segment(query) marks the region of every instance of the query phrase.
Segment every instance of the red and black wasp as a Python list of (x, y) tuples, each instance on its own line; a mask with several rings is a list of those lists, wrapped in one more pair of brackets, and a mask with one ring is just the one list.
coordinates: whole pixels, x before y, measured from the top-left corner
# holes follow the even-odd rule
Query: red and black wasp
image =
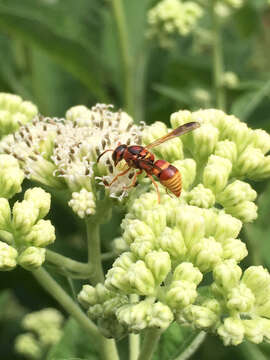
[(131, 184), (123, 189), (127, 189), (135, 186), (136, 180), (138, 175), (145, 171), (147, 176), (151, 179), (157, 191), (158, 197), (158, 204), (160, 201), (160, 196), (158, 186), (153, 177), (153, 175), (159, 179), (160, 183), (172, 192), (175, 196), (179, 197), (181, 193), (182, 183), (181, 175), (178, 169), (165, 160), (156, 160), (153, 154), (148, 150), (178, 136), (182, 135), (199, 127), (201, 125), (197, 122), (189, 122), (178, 127), (169, 133), (144, 147), (143, 146), (135, 145), (128, 146), (124, 144), (120, 144), (114, 149), (108, 149), (99, 155), (97, 161), (98, 163), (100, 159), (107, 151), (113, 151), (112, 157), (115, 167), (123, 159), (125, 160), (128, 166), (124, 171), (116, 175), (110, 183), (105, 186), (111, 186), (119, 177), (124, 175), (132, 168), (140, 170), (134, 174)]

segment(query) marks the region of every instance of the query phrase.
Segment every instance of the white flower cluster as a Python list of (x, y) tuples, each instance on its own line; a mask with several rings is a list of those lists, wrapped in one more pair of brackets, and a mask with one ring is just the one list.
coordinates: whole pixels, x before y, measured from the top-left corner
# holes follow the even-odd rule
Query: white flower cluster
[(32, 359), (42, 359), (49, 347), (57, 343), (60, 339), (62, 335), (62, 329), (64, 318), (61, 313), (57, 310), (52, 308), (45, 308), (45, 309), (27, 314), (22, 321), (22, 328), (29, 332), (19, 335), (15, 340), (15, 349), (17, 353), (25, 356)]
[[(0, 149), (5, 152), (14, 156), (19, 162), (26, 175), (33, 180), (54, 188), (67, 189), (73, 194), (72, 199), (69, 203), (73, 210), (81, 217), (95, 213), (96, 192), (98, 187), (98, 180), (103, 185), (109, 183), (121, 170), (123, 163), (119, 163), (118, 167), (114, 168), (111, 158), (112, 152), (107, 152), (96, 165), (97, 157), (104, 151), (108, 149), (114, 150), (120, 144), (141, 144), (141, 127), (134, 125), (132, 120), (124, 111), (112, 112), (110, 105), (98, 104), (90, 110), (83, 106), (76, 106), (67, 111), (65, 119), (35, 118), (32, 123), (21, 127), (14, 135), (7, 136), (0, 144)], [(122, 189), (130, 180), (130, 173), (118, 179), (108, 190), (111, 197), (121, 198), (128, 193)]]
[[(126, 332), (138, 332), (146, 328), (166, 329), (172, 321), (189, 324), (194, 327), (216, 333), (222, 338), (225, 344), (238, 344), (245, 339), (255, 342), (260, 342), (264, 339), (269, 339), (269, 291), (259, 290), (269, 288), (270, 274), (261, 267), (249, 267), (241, 278), (241, 270), (237, 263), (247, 256), (246, 246), (238, 237), (243, 224), (254, 220), (257, 215), (257, 208), (254, 202), (257, 194), (244, 179), (260, 180), (270, 177), (270, 156), (266, 154), (270, 149), (270, 137), (264, 130), (252, 130), (233, 116), (229, 116), (221, 111), (211, 109), (196, 112), (180, 111), (171, 116), (171, 123), (174, 128), (191, 121), (199, 122), (201, 126), (192, 132), (162, 144), (153, 150), (157, 156), (170, 162), (181, 171), (183, 189), (181, 197), (177, 198), (166, 194), (164, 187), (159, 185), (162, 200), (158, 203), (156, 191), (140, 194), (132, 193), (128, 205), (128, 212), (121, 225), (123, 230), (122, 238), (116, 241), (126, 244), (126, 249), (115, 261), (107, 273), (104, 285), (92, 286), (86, 285), (78, 297), (88, 309), (88, 315), (97, 322), (105, 335), (111, 337), (120, 337)], [(155, 123), (143, 131), (143, 141), (145, 145), (164, 135), (169, 131), (163, 123)], [(199, 285), (207, 272), (213, 273), (213, 283), (209, 286), (207, 297)], [(138, 300), (134, 301), (129, 295), (137, 294)]]
[(159, 35), (161, 39), (165, 36), (165, 38), (169, 35), (175, 34), (176, 33), (182, 36), (189, 34), (196, 26), (199, 18), (202, 16), (203, 12), (200, 6), (196, 3), (192, 1), (188, 1), (184, 2), (180, 0), (163, 0), (158, 2), (156, 6), (149, 10), (148, 14), (149, 32), (148, 32), (150, 37), (154, 36)]
[(11, 210), (8, 200), (4, 198), (0, 198), (0, 234), (1, 238), (0, 245), (0, 271), (12, 270), (18, 264), (28, 270), (32, 270), (41, 266), (45, 259), (45, 247), (54, 242), (55, 238), (55, 229), (49, 220), (42, 219), (47, 215), (50, 208), (50, 195), (40, 188), (33, 188), (26, 191), (22, 202), (16, 202)]

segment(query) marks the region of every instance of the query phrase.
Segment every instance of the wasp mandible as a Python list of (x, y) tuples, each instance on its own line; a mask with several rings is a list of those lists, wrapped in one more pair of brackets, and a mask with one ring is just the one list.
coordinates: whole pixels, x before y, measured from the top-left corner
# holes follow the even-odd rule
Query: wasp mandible
[(156, 189), (158, 196), (158, 203), (160, 203), (160, 195), (157, 184), (154, 179), (153, 175), (159, 179), (160, 183), (173, 193), (177, 197), (181, 196), (182, 182), (181, 175), (178, 169), (165, 160), (156, 160), (153, 154), (148, 150), (159, 145), (173, 138), (177, 137), (193, 130), (201, 125), (197, 122), (189, 122), (178, 127), (169, 133), (144, 147), (143, 146), (135, 145), (128, 146), (125, 144), (120, 144), (114, 149), (108, 149), (101, 153), (97, 159), (97, 163), (104, 154), (109, 151), (113, 151), (112, 157), (115, 167), (123, 158), (126, 162), (128, 167), (122, 172), (116, 175), (110, 183), (105, 185), (109, 187), (120, 177), (124, 175), (132, 168), (138, 169), (139, 171), (135, 173), (130, 186), (123, 188), (127, 189), (135, 186), (136, 180), (138, 175), (145, 171), (147, 176), (150, 178)]

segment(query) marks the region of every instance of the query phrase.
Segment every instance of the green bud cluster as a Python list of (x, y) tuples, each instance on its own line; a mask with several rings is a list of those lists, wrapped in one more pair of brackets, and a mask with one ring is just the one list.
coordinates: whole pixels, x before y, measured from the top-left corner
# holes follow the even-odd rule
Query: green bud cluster
[(50, 195), (40, 188), (33, 188), (27, 190), (24, 195), (24, 200), (20, 202), (16, 202), (11, 210), (8, 200), (0, 197), (0, 229), (2, 237), (4, 241), (0, 241), (1, 252), (0, 253), (0, 271), (11, 270), (18, 264), (28, 270), (32, 270), (41, 266), (45, 259), (45, 247), (55, 241), (55, 229), (49, 220), (42, 219), (49, 213), (50, 205)]
[(58, 310), (51, 308), (46, 308), (42, 310), (30, 313), (24, 316), (22, 320), (22, 326), (27, 332), (18, 336), (15, 340), (15, 349), (17, 353), (23, 355), (32, 359), (41, 359), (46, 353), (49, 347), (57, 343), (60, 339), (62, 335), (62, 329), (64, 318), (62, 314)]
[[(218, 334), (227, 345), (231, 344), (236, 345), (246, 339), (257, 343), (269, 338), (269, 273), (261, 267), (251, 267), (243, 273), (237, 263), (247, 256), (247, 247), (238, 237), (243, 224), (254, 220), (257, 215), (257, 207), (254, 202), (257, 195), (247, 180), (263, 179), (270, 175), (268, 171), (268, 157), (267, 153), (270, 149), (270, 136), (262, 130), (252, 130), (233, 116), (229, 116), (218, 110), (211, 109), (197, 112), (181, 111), (170, 116), (173, 129), (190, 121), (200, 122), (201, 127), (177, 139), (153, 148), (153, 153), (159, 158), (165, 159), (177, 167), (182, 175), (183, 185), (182, 196), (178, 198), (168, 195), (162, 185), (158, 184), (160, 192), (160, 204), (155, 189), (149, 181), (150, 191), (142, 189), (147, 189), (145, 180), (140, 180), (144, 186), (140, 189), (136, 189), (127, 203), (127, 213), (121, 224), (122, 236), (115, 240), (121, 245), (122, 253), (107, 272), (103, 290), (107, 289), (110, 299), (100, 299), (97, 295), (99, 287), (91, 287), (90, 295), (79, 295), (82, 302), (88, 297), (87, 303), (88, 315), (102, 325), (107, 324), (107, 328), (114, 329), (121, 325), (122, 332), (138, 332), (146, 328), (157, 327), (165, 329), (174, 321)], [(171, 131), (164, 124), (155, 123), (143, 130), (143, 143), (146, 145)], [(205, 274), (212, 272), (213, 282), (206, 292), (200, 285)], [(110, 320), (104, 317), (107, 302), (115, 304), (110, 309)], [(247, 157), (247, 152), (260, 155), (256, 164), (254, 156), (251, 161)], [(135, 293), (138, 299), (132, 301)]]
[(6, 93), (0, 93), (0, 138), (8, 134), (14, 133), (22, 124), (26, 124), (31, 121), (37, 115), (38, 111), (37, 107), (29, 101), (23, 101), (20, 96)]
[(24, 179), (24, 172), (20, 169), (18, 160), (11, 155), (1, 154), (0, 157), (0, 197), (9, 199), (13, 197), (17, 193), (21, 191), (21, 185)]

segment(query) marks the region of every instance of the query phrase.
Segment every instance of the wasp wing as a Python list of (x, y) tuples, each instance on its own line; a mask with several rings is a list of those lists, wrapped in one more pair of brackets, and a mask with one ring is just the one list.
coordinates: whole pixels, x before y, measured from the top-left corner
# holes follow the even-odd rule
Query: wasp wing
[(180, 126), (164, 136), (147, 145), (146, 148), (149, 149), (159, 145), (173, 138), (177, 137), (193, 130), (199, 127), (200, 127), (200, 123), (196, 122), (190, 122)]

